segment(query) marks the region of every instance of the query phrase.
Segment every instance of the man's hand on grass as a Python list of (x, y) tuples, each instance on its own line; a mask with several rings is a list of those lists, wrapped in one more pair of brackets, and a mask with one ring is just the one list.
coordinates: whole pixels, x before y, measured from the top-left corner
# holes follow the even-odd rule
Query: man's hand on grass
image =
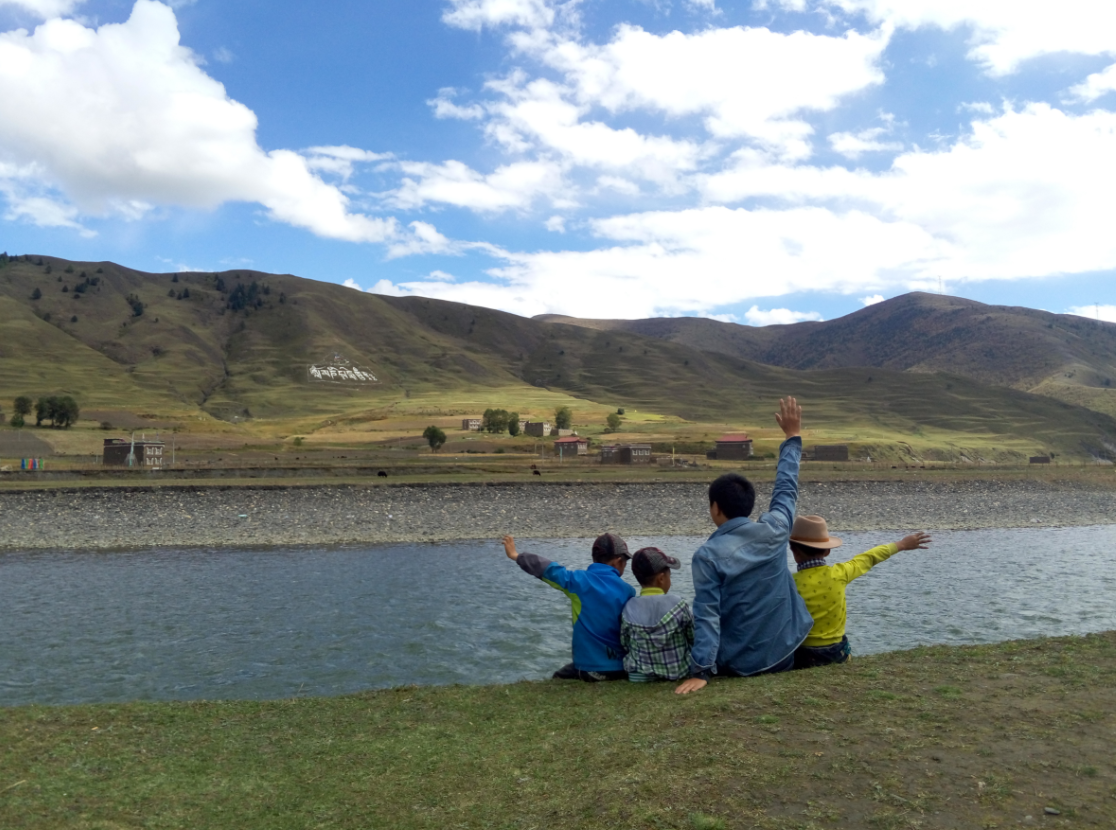
[(777, 422), (787, 439), (801, 436), (801, 429), (802, 409), (794, 397), (780, 399), (780, 408), (775, 417)]
[(515, 545), (514, 538), (510, 535), (505, 535), (502, 540), (505, 552), (508, 558), (516, 562), (518, 555)]
[(707, 681), (700, 678), (689, 678), (681, 683), (676, 689), (674, 693), (685, 695), (699, 690), (703, 688), (707, 685)]
[(923, 532), (916, 532), (905, 537), (896, 544), (899, 551), (906, 551), (918, 549), (926, 549), (932, 541), (930, 534)]

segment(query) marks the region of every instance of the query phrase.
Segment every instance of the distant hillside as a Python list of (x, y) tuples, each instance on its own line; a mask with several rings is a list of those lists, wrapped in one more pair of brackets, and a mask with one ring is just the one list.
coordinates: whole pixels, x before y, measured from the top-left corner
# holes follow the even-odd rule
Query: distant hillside
[[(777, 397), (793, 392), (803, 399), (816, 422), (834, 429), (872, 428), (877, 435), (921, 436), (945, 446), (1006, 436), (1037, 451), (1104, 455), (1116, 451), (1116, 419), (1087, 409), (985, 383), (973, 377), (981, 353), (1006, 349), (1008, 324), (994, 319), (1056, 321), (1034, 359), (1054, 352), (1050, 337), (1068, 339), (1079, 352), (1090, 343), (1098, 366), (1110, 333), (1087, 322), (1022, 310), (990, 313), (992, 324), (945, 327), (933, 320), (972, 318), (969, 306), (935, 308), (947, 299), (921, 295), (871, 308), (834, 322), (757, 330), (702, 320), (648, 321), (593, 327), (583, 321), (533, 320), (498, 311), (429, 299), (383, 297), (297, 277), (240, 270), (218, 273), (145, 274), (110, 263), (75, 263), (33, 255), (0, 265), (0, 406), (19, 394), (73, 393), (85, 408), (123, 408), (141, 412), (207, 413), (226, 420), (316, 418), (372, 411), (415, 393), (490, 389), (494, 398), (514, 400), (516, 388), (544, 387), (610, 406), (626, 406), (713, 423), (769, 423)], [(936, 373), (930, 344), (967, 338), (973, 372)], [(310, 366), (355, 368), (375, 376), (376, 383), (313, 377)], [(1048, 376), (1051, 360), (1036, 369), (1024, 363), (1029, 349), (1020, 343), (1014, 359), (1021, 377)], [(937, 349), (960, 362), (963, 348)], [(885, 369), (847, 365), (876, 359)], [(975, 339), (980, 331), (999, 333), (989, 343)], [(772, 355), (780, 357), (780, 365), (764, 365)]]
[(979, 381), (1028, 391), (1047, 384), (1073, 385), (1108, 389), (1116, 382), (1116, 324), (1018, 307), (993, 306), (959, 298), (913, 292), (860, 310), (837, 320), (757, 328), (699, 318), (676, 318), (637, 320), (583, 320), (553, 316), (539, 319), (594, 329), (631, 332), (775, 366), (798, 369), (872, 367), (911, 372), (949, 372)]

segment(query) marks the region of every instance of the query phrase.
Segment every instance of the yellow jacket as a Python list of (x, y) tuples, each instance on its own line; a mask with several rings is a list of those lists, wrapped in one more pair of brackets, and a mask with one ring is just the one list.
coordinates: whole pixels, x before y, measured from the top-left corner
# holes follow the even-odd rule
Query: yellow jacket
[(845, 635), (846, 623), (846, 604), (845, 591), (847, 584), (856, 578), (865, 574), (873, 567), (898, 552), (898, 546), (894, 543), (876, 547), (845, 562), (809, 568), (795, 573), (794, 578), (797, 589), (814, 621), (813, 626), (803, 645), (810, 647), (828, 646), (840, 642)]

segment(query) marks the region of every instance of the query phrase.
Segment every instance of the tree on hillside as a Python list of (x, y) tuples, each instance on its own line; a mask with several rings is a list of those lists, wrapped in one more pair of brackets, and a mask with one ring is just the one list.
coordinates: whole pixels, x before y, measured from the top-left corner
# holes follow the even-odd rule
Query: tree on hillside
[(18, 414), (13, 414), (10, 420), (10, 425), (14, 428), (22, 428), (25, 424), (23, 416)]
[(508, 414), (508, 418), (507, 429), (510, 436), (515, 437), (520, 433), (520, 420), (518, 412), (513, 412)]
[(435, 452), (445, 444), (446, 438), (445, 432), (436, 426), (431, 425), (426, 428), (423, 433), (423, 437), (429, 443), (432, 452)]
[(485, 410), (482, 417), (482, 431), (494, 434), (500, 434), (508, 430), (509, 413), (503, 409), (490, 409)]
[(39, 287), (36, 287), (31, 294), (30, 297), (33, 300), (38, 300), (42, 297), (42, 293)]
[(31, 413), (33, 405), (32, 399), (27, 396), (17, 396), (13, 402), (13, 409), (16, 414), (25, 416)]
[(572, 410), (567, 406), (562, 406), (555, 410), (555, 426), (559, 429), (570, 429), (572, 425)]
[(132, 308), (133, 313), (133, 317), (142, 317), (145, 308), (144, 304), (138, 296), (134, 294), (129, 294), (125, 299)]
[(36, 419), (36, 427), (40, 427), (45, 420), (50, 420), (52, 428), (67, 428), (77, 421), (80, 413), (78, 405), (72, 396), (51, 396), (39, 398), (34, 407)]
[(77, 421), (80, 411), (76, 400), (70, 396), (64, 396), (55, 399), (54, 425), (63, 428), (68, 428)]
[(606, 419), (608, 429), (613, 432), (617, 431), (621, 425), (621, 419), (619, 415), (615, 413), (609, 413)]

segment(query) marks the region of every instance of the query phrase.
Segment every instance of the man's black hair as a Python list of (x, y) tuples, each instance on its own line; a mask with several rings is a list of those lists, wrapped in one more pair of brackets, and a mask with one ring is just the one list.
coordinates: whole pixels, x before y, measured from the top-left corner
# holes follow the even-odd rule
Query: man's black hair
[(755, 490), (752, 484), (744, 477), (735, 473), (729, 473), (718, 477), (709, 487), (709, 498), (710, 504), (716, 503), (723, 514), (729, 519), (749, 516), (754, 508), (755, 500)]

